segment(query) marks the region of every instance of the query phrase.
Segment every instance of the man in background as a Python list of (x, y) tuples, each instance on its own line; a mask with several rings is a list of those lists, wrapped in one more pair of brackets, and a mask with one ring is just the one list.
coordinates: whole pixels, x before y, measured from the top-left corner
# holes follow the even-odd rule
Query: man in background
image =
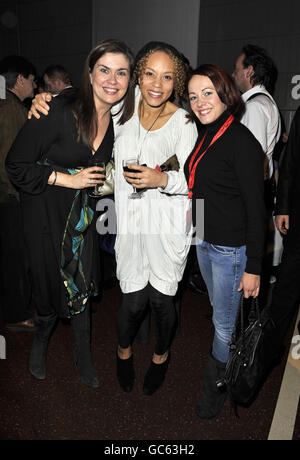
[(51, 93), (54, 97), (66, 90), (72, 87), (71, 79), (67, 71), (63, 66), (59, 65), (50, 65), (44, 72), (43, 77), (44, 83), (44, 87), (45, 91)]
[[(245, 104), (245, 111), (240, 121), (248, 128), (260, 143), (265, 157), (264, 168), (265, 190), (265, 200), (267, 215), (267, 220), (266, 224), (268, 237), (274, 207), (275, 189), (273, 159), (273, 152), (276, 144), (279, 140), (281, 135), (281, 120), (278, 108), (271, 94), (274, 88), (277, 75), (277, 71), (274, 62), (264, 49), (252, 44), (248, 44), (242, 48), (242, 51), (236, 61), (235, 68), (232, 75), (238, 88), (242, 94), (242, 98)], [(278, 264), (280, 261), (269, 261), (266, 254), (262, 276), (262, 286), (266, 289), (261, 291), (267, 295), (269, 281), (272, 279), (273, 264)], [(276, 238), (273, 243), (279, 244), (280, 248), (274, 247), (274, 255), (281, 251), (281, 238)], [(263, 299), (264, 302), (268, 299)]]
[(35, 80), (36, 73), (32, 63), (19, 56), (9, 56), (0, 61), (0, 75), (5, 78), (6, 86), (5, 99), (0, 99), (0, 210), (1, 214), (0, 239), (0, 307), (7, 329), (13, 331), (34, 331), (34, 321), (29, 309), (31, 301), (31, 286), (25, 245), (24, 241), (18, 192), (10, 182), (5, 169), (5, 160), (8, 152), (18, 133), (27, 120), (27, 110), (23, 103), (26, 98), (32, 98), (36, 87)]

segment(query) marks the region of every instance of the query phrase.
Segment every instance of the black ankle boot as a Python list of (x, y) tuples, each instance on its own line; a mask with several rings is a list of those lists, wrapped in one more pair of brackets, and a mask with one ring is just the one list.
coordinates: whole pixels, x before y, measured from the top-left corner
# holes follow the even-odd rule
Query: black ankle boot
[(46, 379), (46, 357), (49, 340), (57, 319), (57, 315), (54, 313), (47, 316), (41, 316), (35, 313), (35, 325), (36, 329), (33, 343), (30, 354), (29, 361), (29, 370), (32, 375), (38, 380), (42, 380)]
[(227, 395), (226, 391), (225, 386), (218, 386), (217, 382), (222, 382), (224, 377), (225, 373), (226, 364), (223, 363), (217, 360), (211, 355), (210, 355), (207, 362), (205, 371), (204, 382), (204, 390), (202, 395), (196, 406), (197, 415), (202, 419), (210, 419), (216, 417), (221, 411), (225, 402)]
[(170, 351), (167, 358), (162, 364), (157, 364), (152, 361), (148, 370), (145, 376), (143, 387), (143, 393), (148, 396), (154, 394), (164, 382), (170, 359)]
[(85, 310), (81, 313), (72, 317), (71, 322), (74, 338), (74, 360), (79, 372), (81, 380), (87, 386), (94, 388), (99, 388), (99, 381), (98, 376), (93, 364), (90, 345), (91, 337), (90, 314), (90, 309), (88, 305)]
[(117, 377), (120, 385), (123, 390), (127, 393), (131, 392), (133, 388), (134, 380), (135, 376), (133, 362), (133, 355), (129, 356), (131, 357), (127, 359), (121, 359), (118, 354), (118, 351), (117, 354)]

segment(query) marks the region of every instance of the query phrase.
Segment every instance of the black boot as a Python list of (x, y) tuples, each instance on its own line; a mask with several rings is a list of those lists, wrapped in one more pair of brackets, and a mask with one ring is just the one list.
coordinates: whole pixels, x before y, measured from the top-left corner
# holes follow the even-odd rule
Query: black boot
[(91, 349), (91, 335), (90, 312), (90, 308), (88, 305), (85, 310), (81, 313), (72, 317), (71, 322), (74, 338), (74, 354), (75, 364), (79, 370), (81, 381), (86, 385), (93, 388), (99, 388), (99, 381), (97, 373), (92, 362)]
[(226, 399), (227, 394), (226, 390), (224, 386), (218, 386), (217, 383), (222, 381), (224, 377), (225, 373), (226, 363), (223, 363), (217, 360), (211, 355), (210, 355), (207, 362), (205, 371), (204, 382), (204, 391), (201, 398), (197, 403), (196, 410), (198, 416), (202, 419), (210, 419), (215, 417), (219, 414), (222, 409)]
[(53, 314), (46, 316), (35, 315), (35, 325), (36, 329), (33, 343), (30, 354), (29, 361), (29, 370), (32, 375), (38, 380), (42, 380), (46, 379), (46, 357), (48, 345), (51, 333), (55, 325), (58, 316), (54, 313)]
[(157, 364), (152, 361), (148, 370), (145, 376), (143, 387), (143, 392), (145, 395), (150, 396), (155, 393), (164, 382), (170, 359), (170, 351), (167, 358), (162, 364)]
[(133, 388), (134, 380), (135, 376), (133, 362), (133, 355), (129, 356), (131, 357), (127, 359), (121, 359), (118, 354), (118, 351), (117, 354), (117, 377), (120, 385), (123, 390), (127, 393), (131, 392)]

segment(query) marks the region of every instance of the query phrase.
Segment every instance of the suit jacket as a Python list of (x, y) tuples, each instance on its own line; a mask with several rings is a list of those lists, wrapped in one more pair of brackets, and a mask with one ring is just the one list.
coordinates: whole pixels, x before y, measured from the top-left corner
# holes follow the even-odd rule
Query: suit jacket
[(12, 145), (17, 135), (27, 120), (27, 116), (28, 112), (26, 108), (16, 95), (8, 90), (6, 93), (6, 99), (0, 99), (0, 202), (4, 202), (8, 200), (8, 195), (15, 195), (18, 199), (18, 193), (9, 180), (6, 172), (5, 165), (6, 156)]
[(279, 180), (276, 201), (276, 206), (275, 211), (276, 215), (291, 215), (294, 217), (299, 214), (300, 208), (300, 106), (296, 112), (292, 123), (287, 144), (285, 150), (281, 167), (279, 171)]

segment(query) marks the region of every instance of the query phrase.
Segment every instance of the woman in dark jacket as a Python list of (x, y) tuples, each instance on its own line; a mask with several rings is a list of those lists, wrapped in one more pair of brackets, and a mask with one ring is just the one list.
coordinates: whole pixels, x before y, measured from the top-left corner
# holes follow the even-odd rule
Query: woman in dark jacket
[(36, 308), (36, 331), (29, 361), (29, 369), (32, 375), (40, 380), (46, 379), (46, 352), (50, 335), (58, 317), (71, 319), (75, 342), (75, 361), (79, 369), (81, 380), (88, 386), (99, 387), (99, 380), (93, 365), (90, 349), (90, 319), (89, 298), (97, 293), (99, 276), (97, 264), (98, 256), (93, 199), (88, 197), (87, 189), (103, 182), (103, 168), (87, 166), (91, 159), (98, 159), (106, 163), (111, 159), (114, 137), (111, 107), (126, 95), (126, 103), (133, 99), (135, 93), (128, 91), (133, 55), (125, 44), (116, 40), (106, 40), (93, 49), (87, 58), (79, 95), (59, 96), (53, 100), (49, 116), (41, 116), (40, 120), (33, 119), (27, 122), (19, 134), (8, 155), (6, 165), (9, 177), (20, 193), (26, 243), (28, 247)]
[[(206, 283), (213, 310), (213, 320), (215, 331), (211, 354), (207, 362), (204, 385), (204, 393), (197, 405), (197, 412), (200, 418), (212, 418), (221, 411), (227, 393), (221, 393), (216, 384), (224, 375), (229, 353), (228, 345), (234, 328), (239, 303), (242, 292), (245, 298), (258, 296), (260, 285), (260, 274), (264, 240), (264, 205), (263, 166), (264, 156), (259, 143), (246, 127), (239, 123), (238, 119), (243, 109), (243, 103), (231, 77), (221, 68), (215, 65), (202, 65), (192, 73), (188, 87), (190, 104), (192, 113), (200, 122), (199, 137), (194, 149), (185, 165), (185, 172), (189, 187), (189, 195), (192, 205), (193, 224), (197, 227), (197, 252), (201, 273)], [(197, 209), (204, 209), (204, 215), (197, 215)], [(199, 225), (204, 222), (202, 232)], [(205, 206), (199, 206), (200, 199)]]

